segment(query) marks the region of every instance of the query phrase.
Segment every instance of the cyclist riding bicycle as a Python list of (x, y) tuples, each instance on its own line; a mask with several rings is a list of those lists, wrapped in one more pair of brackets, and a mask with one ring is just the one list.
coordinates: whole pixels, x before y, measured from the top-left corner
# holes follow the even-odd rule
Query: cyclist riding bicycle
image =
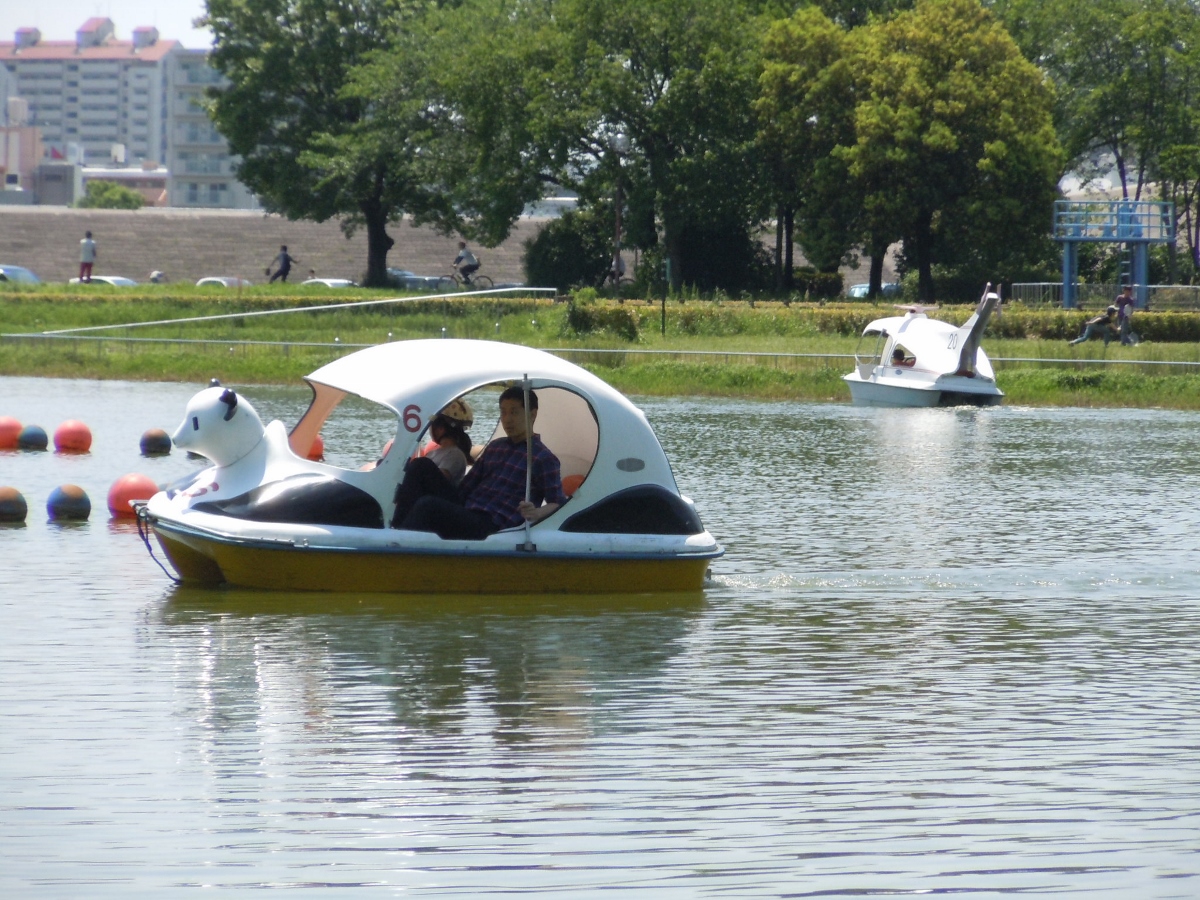
[(459, 251), (452, 264), (452, 268), (458, 272), (465, 284), (471, 284), (471, 275), (480, 268), (480, 263), (473, 253), (468, 249), (465, 241), (459, 241)]

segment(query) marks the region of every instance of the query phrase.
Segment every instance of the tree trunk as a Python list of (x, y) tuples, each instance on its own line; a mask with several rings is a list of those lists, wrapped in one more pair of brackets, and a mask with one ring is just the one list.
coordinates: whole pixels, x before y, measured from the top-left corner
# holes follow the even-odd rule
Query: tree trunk
[(784, 288), (789, 292), (793, 290), (795, 285), (794, 274), (794, 219), (795, 211), (793, 207), (789, 207), (786, 211), (784, 232), (785, 244), (784, 275)]
[(367, 269), (363, 284), (367, 287), (388, 287), (387, 264), (387, 254), (395, 243), (387, 232), (388, 217), (378, 200), (364, 201), (360, 207), (364, 217), (367, 234), (368, 250)]
[(673, 228), (667, 227), (664, 230), (664, 239), (668, 269), (668, 288), (673, 293), (680, 293), (683, 284), (682, 273), (682, 254), (679, 240)]
[(932, 277), (932, 247), (933, 243), (932, 226), (932, 213), (923, 211), (919, 216), (916, 225), (916, 233), (914, 237), (916, 259), (918, 271), (918, 301), (925, 303), (931, 303), (934, 299), (934, 293)]
[(884, 263), (886, 255), (886, 244), (877, 238), (870, 242), (870, 262), (868, 296), (871, 300), (879, 297), (882, 291), (882, 276)]
[(783, 206), (780, 202), (776, 208), (776, 233), (775, 256), (775, 286), (777, 292), (782, 292), (784, 284), (783, 263), (783, 246), (784, 224), (783, 220), (784, 212)]

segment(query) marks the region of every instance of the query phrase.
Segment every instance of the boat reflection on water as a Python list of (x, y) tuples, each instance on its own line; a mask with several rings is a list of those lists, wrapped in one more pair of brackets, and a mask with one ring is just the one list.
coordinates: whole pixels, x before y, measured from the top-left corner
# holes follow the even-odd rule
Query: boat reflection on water
[[(604, 730), (605, 696), (618, 693), (628, 699), (630, 682), (651, 682), (678, 655), (705, 607), (703, 594), (486, 596), (281, 593), (179, 586), (162, 608), (160, 622), (177, 648), (175, 682), (194, 687), (194, 704), (189, 715), (207, 736), (250, 729), (321, 729), (329, 739), (350, 745), (382, 739), (391, 746), (398, 737), (418, 742), (434, 736), (486, 728), (499, 743), (519, 743), (543, 732), (571, 742)], [(397, 730), (380, 734), (378, 724), (393, 720)], [(613, 717), (628, 722), (627, 704)]]

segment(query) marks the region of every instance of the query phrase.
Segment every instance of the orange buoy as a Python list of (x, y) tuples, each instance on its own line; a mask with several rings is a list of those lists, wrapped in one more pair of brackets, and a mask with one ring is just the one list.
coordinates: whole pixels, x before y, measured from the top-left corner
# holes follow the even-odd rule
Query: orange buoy
[(308, 459), (314, 461), (322, 461), (324, 457), (324, 444), (323, 439), (319, 433), (314, 439), (307, 456)]
[(18, 440), (22, 430), (22, 425), (18, 420), (12, 417), (4, 416), (0, 416), (0, 449), (14, 449), (18, 448)]
[(91, 509), (91, 503), (85, 491), (77, 485), (67, 484), (54, 489), (47, 500), (47, 512), (51, 520), (66, 521), (83, 521), (89, 517)]
[(28, 507), (25, 499), (22, 494), (13, 487), (5, 486), (0, 486), (0, 523), (20, 523), (25, 521)]
[(140, 440), (140, 448), (142, 456), (152, 456), (169, 455), (172, 447), (172, 441), (166, 431), (160, 428), (152, 428), (144, 432)]
[(43, 451), (47, 449), (48, 441), (45, 430), (41, 427), (37, 425), (26, 425), (22, 429), (18, 437), (18, 441), (17, 446), (21, 449)]
[(84, 453), (89, 451), (92, 441), (92, 435), (87, 425), (77, 420), (66, 420), (58, 426), (54, 433), (53, 439), (56, 452), (63, 453)]
[(136, 518), (136, 513), (130, 502), (137, 500), (147, 500), (159, 491), (156, 484), (150, 477), (136, 473), (130, 473), (116, 480), (110, 488), (107, 497), (107, 506), (112, 516), (118, 518)]

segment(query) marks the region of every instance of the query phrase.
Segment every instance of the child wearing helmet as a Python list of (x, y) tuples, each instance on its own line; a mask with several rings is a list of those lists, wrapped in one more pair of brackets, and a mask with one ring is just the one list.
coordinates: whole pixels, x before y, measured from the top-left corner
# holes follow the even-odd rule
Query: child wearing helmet
[(465, 474), (471, 451), (471, 441), (466, 432), (473, 423), (473, 411), (465, 400), (455, 399), (430, 419), (429, 433), (432, 440), (421, 453), (406, 462), (404, 478), (395, 490), (394, 501), (397, 504), (391, 526), (396, 528), (417, 500), (426, 495), (440, 496), (449, 499), (456, 498), (458, 486)]
[(457, 487), (464, 476), (472, 448), (471, 438), (466, 433), (473, 423), (473, 411), (467, 401), (455, 398), (431, 419), (430, 428), (431, 444), (427, 446), (422, 455), (434, 462), (453, 486)]

